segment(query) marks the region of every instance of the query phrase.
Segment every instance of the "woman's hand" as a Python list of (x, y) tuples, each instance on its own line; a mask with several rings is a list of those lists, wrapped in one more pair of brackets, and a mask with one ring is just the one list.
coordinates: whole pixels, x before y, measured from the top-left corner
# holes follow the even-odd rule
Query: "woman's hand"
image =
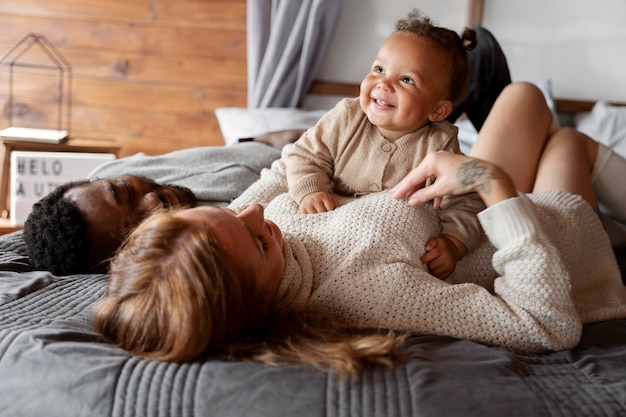
[[(391, 190), (392, 196), (397, 199), (408, 197), (410, 205), (419, 205), (434, 200), (435, 207), (439, 206), (443, 196), (464, 194), (477, 191), (487, 206), (518, 195), (509, 176), (500, 168), (484, 161), (459, 154), (454, 154), (447, 151), (438, 151), (427, 155), (424, 160)], [(425, 187), (426, 180), (432, 177), (436, 179), (431, 185)]]

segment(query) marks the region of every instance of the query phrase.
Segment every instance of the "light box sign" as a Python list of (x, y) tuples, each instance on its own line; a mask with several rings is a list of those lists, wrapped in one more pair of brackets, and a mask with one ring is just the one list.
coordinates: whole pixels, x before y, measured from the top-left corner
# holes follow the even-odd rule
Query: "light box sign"
[(51, 192), (58, 186), (67, 182), (84, 179), (96, 168), (102, 164), (116, 158), (115, 154), (101, 153), (51, 152), (12, 151), (11, 156), (11, 178), (10, 217), (11, 225), (22, 225), (32, 210), (33, 204)]

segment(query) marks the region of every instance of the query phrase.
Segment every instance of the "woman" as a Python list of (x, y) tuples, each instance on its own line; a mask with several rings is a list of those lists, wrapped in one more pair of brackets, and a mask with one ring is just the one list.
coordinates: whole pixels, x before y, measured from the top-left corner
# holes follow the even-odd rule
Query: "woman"
[[(534, 352), (572, 348), (579, 340), (583, 323), (626, 316), (626, 295), (610, 243), (594, 210), (596, 205), (589, 169), (599, 148), (569, 128), (551, 133), (551, 115), (539, 90), (528, 84), (513, 84), (504, 90), (485, 123), (471, 157), (441, 153), (432, 154), (389, 193), (381, 193), (354, 200), (333, 211), (313, 216), (301, 216), (288, 196), (280, 160), (230, 207), (237, 210), (253, 201), (268, 202), (264, 215), (279, 225), (263, 218), (263, 206), (253, 204), (240, 212), (206, 207), (154, 215), (138, 227), (112, 263), (110, 284), (95, 317), (95, 327), (110, 340), (130, 352), (157, 359), (180, 361), (219, 351), (256, 333), (280, 329), (266, 345), (251, 343), (253, 353), (270, 353), (265, 362), (301, 361), (352, 370), (359, 359), (383, 360), (402, 340), (388, 335), (353, 335), (339, 342), (337, 329), (348, 327), (388, 329), (445, 335)], [(489, 241), (467, 259), (481, 273), (464, 279), (465, 265), (460, 265), (452, 283), (433, 278), (420, 264), (426, 241), (438, 232), (434, 208), (426, 201), (473, 191), (478, 192), (488, 208), (479, 215)], [(419, 189), (428, 176), (438, 177), (432, 186)], [(292, 319), (298, 323), (286, 333), (282, 327)], [(535, 192), (550, 191), (534, 195), (518, 194), (516, 189)], [(339, 361), (324, 360), (330, 350)], [(624, 159), (616, 161), (626, 173)], [(387, 343), (378, 347), (372, 337)], [(507, 152), (491, 151), (501, 145)]]

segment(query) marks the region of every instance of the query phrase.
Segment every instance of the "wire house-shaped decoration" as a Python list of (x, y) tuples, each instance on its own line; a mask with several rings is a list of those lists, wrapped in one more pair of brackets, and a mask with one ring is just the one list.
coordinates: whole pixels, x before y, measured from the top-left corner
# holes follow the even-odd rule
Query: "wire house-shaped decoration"
[(0, 99), (9, 125), (0, 132), (0, 136), (13, 139), (54, 143), (60, 143), (69, 137), (71, 109), (71, 91), (72, 71), (71, 66), (46, 37), (40, 34), (30, 33), (7, 51), (0, 59)]

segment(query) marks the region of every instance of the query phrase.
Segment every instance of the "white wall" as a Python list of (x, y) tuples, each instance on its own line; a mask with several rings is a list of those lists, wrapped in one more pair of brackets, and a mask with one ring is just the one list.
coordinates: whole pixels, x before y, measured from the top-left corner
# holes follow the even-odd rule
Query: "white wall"
[(467, 0), (421, 0), (417, 1), (397, 0), (343, 0), (342, 12), (333, 41), (317, 78), (325, 80), (360, 83), (361, 79), (369, 72), (371, 65), (380, 46), (393, 31), (397, 20), (404, 17), (414, 8), (419, 8), (425, 15), (438, 22), (442, 26), (452, 28), (460, 31), (466, 22)]
[[(541, 81), (549, 77), (552, 81), (554, 95), (561, 98), (593, 100), (601, 98), (626, 102), (626, 0), (485, 0), (483, 25), (492, 31), (500, 41), (509, 62), (513, 80)], [(342, 14), (333, 43), (316, 79), (359, 83), (368, 70), (380, 45), (393, 30), (396, 20), (403, 17), (415, 6), (441, 25), (459, 32), (466, 23), (468, 0), (343, 0)]]
[(622, 0), (491, 0), (486, 0), (483, 24), (495, 34), (501, 43), (510, 65), (513, 79), (539, 81), (547, 77), (552, 80), (554, 96), (594, 100), (601, 98), (626, 102), (626, 1)]

